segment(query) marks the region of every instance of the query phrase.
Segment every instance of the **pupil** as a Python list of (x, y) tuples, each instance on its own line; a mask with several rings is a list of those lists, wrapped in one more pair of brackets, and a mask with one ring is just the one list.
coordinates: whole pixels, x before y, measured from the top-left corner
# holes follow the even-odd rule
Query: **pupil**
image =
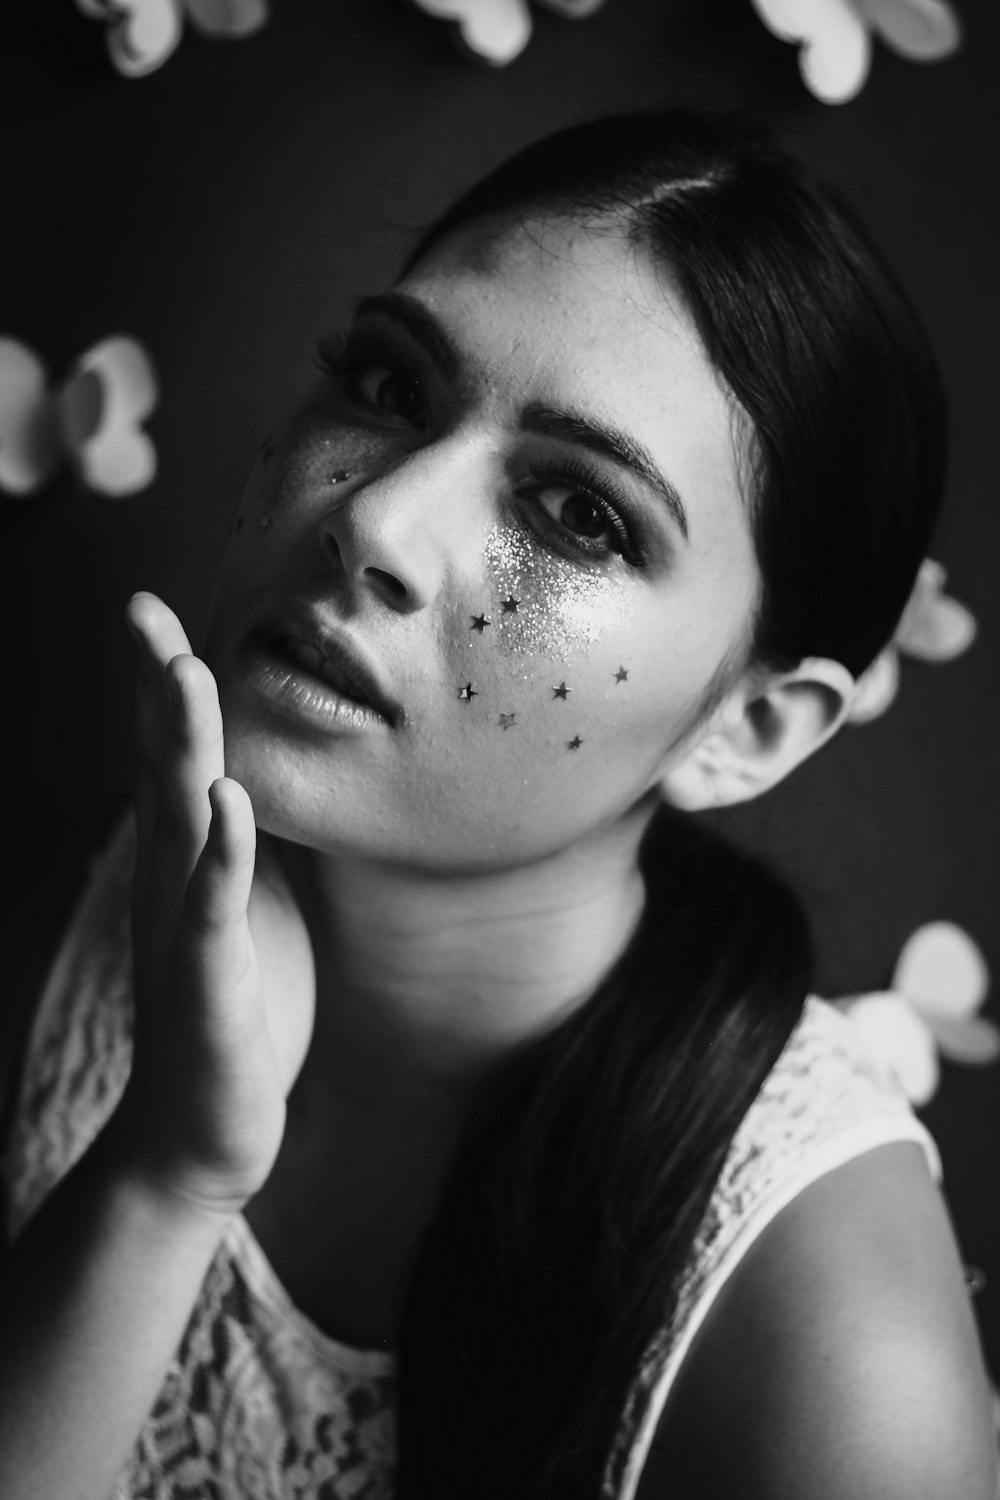
[(599, 538), (606, 531), (606, 520), (599, 507), (582, 495), (575, 495), (563, 505), (563, 522), (571, 529), (584, 536), (591, 538)]
[(397, 375), (390, 375), (383, 381), (380, 393), (382, 404), (395, 413), (408, 416), (413, 415), (419, 407), (419, 395), (415, 383)]

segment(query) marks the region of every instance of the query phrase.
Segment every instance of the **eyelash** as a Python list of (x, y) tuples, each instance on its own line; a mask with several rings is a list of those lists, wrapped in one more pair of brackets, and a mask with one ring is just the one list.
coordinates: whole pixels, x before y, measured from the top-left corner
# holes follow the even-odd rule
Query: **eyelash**
[[(532, 465), (529, 477), (521, 492), (528, 493), (547, 487), (575, 488), (602, 514), (614, 539), (610, 546), (598, 543), (588, 546), (588, 540), (562, 526), (539, 505), (542, 522), (532, 522), (536, 531), (542, 526), (556, 548), (565, 555), (584, 556), (599, 562), (610, 554), (618, 554), (629, 567), (639, 569), (648, 565), (647, 553), (634, 526), (629, 523), (630, 504), (620, 490), (583, 459), (575, 456), (555, 461), (540, 461)], [(377, 366), (404, 376), (409, 374), (387, 355), (360, 347), (350, 331), (321, 337), (314, 352), (313, 363), (326, 378), (345, 381), (352, 400), (365, 402), (355, 383), (365, 371)], [(419, 379), (412, 377), (414, 385), (419, 386)]]

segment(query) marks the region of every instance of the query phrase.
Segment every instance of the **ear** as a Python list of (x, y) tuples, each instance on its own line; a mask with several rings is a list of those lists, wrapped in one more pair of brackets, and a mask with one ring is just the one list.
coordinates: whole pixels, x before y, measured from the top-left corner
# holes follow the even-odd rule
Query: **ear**
[(700, 727), (671, 757), (660, 777), (661, 791), (671, 805), (692, 811), (749, 800), (770, 789), (819, 748), (835, 733), (847, 715), (855, 683), (850, 673), (839, 663), (825, 658), (806, 658), (791, 672), (762, 677), (747, 674)]

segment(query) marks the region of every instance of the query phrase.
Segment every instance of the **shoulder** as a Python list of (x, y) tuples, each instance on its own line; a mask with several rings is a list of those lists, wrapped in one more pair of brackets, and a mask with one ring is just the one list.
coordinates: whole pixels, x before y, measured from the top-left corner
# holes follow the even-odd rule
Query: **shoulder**
[(905, 1142), (879, 1146), (823, 1175), (782, 1209), (759, 1237), (723, 1288), (687, 1356), (667, 1403), (639, 1490), (639, 1500), (718, 1500), (738, 1493), (742, 1500), (767, 1500), (794, 1495), (797, 1500), (934, 1500), (957, 1494), (965, 1500), (995, 1500), (996, 1457), (989, 1391), (959, 1257), (945, 1209), (919, 1146)]

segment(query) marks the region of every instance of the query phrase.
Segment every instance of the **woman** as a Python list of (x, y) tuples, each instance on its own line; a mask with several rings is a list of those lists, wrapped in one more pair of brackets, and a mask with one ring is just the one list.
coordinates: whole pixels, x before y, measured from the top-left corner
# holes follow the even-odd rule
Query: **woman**
[(831, 737), (846, 716), (855, 680), (890, 638), (927, 546), (943, 477), (943, 417), (935, 367), (906, 302), (843, 206), (739, 126), (668, 112), (586, 125), (534, 146), (475, 188), (426, 235), (391, 294), (363, 301), (345, 341), (320, 345), (321, 380), (260, 454), (220, 573), (203, 663), (164, 603), (141, 593), (128, 606), (139, 657), (134, 1050), (130, 1073), (119, 915), (131, 873), (127, 847), (111, 856), (42, 1003), (7, 1163), (18, 1235), (6, 1280), (0, 1468), (2, 1495), (166, 1495), (798, 1497), (993, 1496), (995, 1467), (986, 1380), (927, 1136), (853, 1048), (848, 1023), (808, 995), (809, 945), (797, 906), (772, 877), (694, 826), (690, 813), (760, 795)]

